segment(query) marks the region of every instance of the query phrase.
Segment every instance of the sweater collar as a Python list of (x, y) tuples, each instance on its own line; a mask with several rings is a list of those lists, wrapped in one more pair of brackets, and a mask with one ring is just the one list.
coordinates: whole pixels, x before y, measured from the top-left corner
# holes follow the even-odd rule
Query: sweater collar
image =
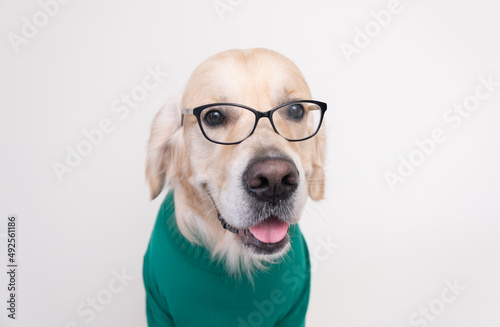
[(214, 270), (221, 273), (223, 270), (222, 264), (213, 258), (209, 250), (202, 246), (192, 243), (182, 235), (178, 227), (175, 214), (174, 192), (169, 192), (166, 196), (161, 206), (160, 213), (165, 230), (169, 239), (176, 247), (179, 251), (190, 259), (203, 266), (211, 270)]

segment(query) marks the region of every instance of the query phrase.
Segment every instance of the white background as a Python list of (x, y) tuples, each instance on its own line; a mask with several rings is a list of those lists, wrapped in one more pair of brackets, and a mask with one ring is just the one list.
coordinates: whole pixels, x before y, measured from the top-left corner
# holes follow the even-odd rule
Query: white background
[[(73, 1), (60, 6), (58, 13), (16, 52), (9, 39), (9, 32), (22, 36), (23, 16), (29, 20), (42, 9), (37, 1), (0, 1), (0, 263), (6, 266), (6, 227), (8, 214), (18, 215), (18, 320), (6, 318), (7, 275), (0, 274), (0, 326), (52, 327), (97, 326), (146, 326), (144, 291), (142, 281), (142, 260), (162, 196), (151, 202), (144, 176), (145, 149), (152, 117), (168, 97), (177, 96), (195, 66), (214, 53), (233, 48), (266, 47), (285, 54), (299, 66), (309, 83), (315, 99), (327, 102), (328, 155), (326, 200), (308, 205), (301, 223), (315, 264), (307, 326), (377, 327), (410, 326), (409, 317), (421, 307), (435, 306), (431, 326), (498, 326), (500, 301), (500, 198), (500, 89), (499, 85), (457, 129), (443, 120), (443, 114), (473, 95), (481, 76), (500, 82), (500, 4), (497, 0), (461, 1), (400, 0), (399, 13), (348, 61), (339, 46), (344, 42), (353, 45), (357, 27), (363, 29), (375, 21), (370, 12), (387, 8), (389, 1), (233, 1), (232, 9), (219, 16), (211, 0), (187, 1)], [(64, 163), (69, 147), (74, 148), (85, 138), (81, 130), (97, 128), (102, 118), (110, 118), (116, 128), (60, 182), (52, 170), (52, 162)], [(441, 128), (448, 137), (392, 191), (385, 177), (386, 171), (396, 173), (401, 160), (418, 149), (414, 141), (428, 139), (435, 128)], [(142, 82), (149, 65), (170, 73), (125, 119), (111, 110), (112, 102)], [(124, 271), (135, 278), (88, 322), (75, 309), (105, 291), (114, 273)], [(447, 288), (445, 280), (468, 287), (443, 307), (440, 294)], [(322, 244), (335, 243), (328, 253)]]

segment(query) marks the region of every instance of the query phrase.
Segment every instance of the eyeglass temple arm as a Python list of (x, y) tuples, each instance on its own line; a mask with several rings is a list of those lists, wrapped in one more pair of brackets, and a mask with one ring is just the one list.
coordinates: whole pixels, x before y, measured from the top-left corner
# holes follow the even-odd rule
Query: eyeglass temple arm
[(322, 110), (321, 107), (315, 104), (311, 105), (310, 106), (309, 104), (308, 109), (312, 111), (315, 110)]
[(181, 122), (181, 126), (183, 126), (184, 115), (193, 115), (193, 109), (182, 109)]

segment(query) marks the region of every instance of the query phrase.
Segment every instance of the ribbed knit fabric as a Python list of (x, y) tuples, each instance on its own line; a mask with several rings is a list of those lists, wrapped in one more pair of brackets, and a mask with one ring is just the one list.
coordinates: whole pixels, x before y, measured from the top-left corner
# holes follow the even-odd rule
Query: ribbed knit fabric
[(180, 232), (176, 224), (173, 194), (169, 193), (161, 206), (144, 260), (143, 277), (146, 290), (146, 308), (149, 327), (165, 327), (169, 326), (184, 327), (261, 327), (274, 326), (287, 327), (304, 326), (310, 290), (310, 265), (307, 247), (298, 225), (290, 226), (290, 238), (292, 247), (280, 263), (270, 265), (267, 270), (255, 273), (253, 285), (244, 275), (239, 280), (229, 276), (221, 263), (213, 259), (206, 248), (190, 243)]

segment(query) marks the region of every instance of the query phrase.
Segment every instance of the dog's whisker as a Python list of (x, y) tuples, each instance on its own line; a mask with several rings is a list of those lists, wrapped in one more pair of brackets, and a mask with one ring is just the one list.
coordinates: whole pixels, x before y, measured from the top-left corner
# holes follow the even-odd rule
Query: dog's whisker
[(211, 194), (208, 192), (203, 192), (201, 193), (200, 193), (194, 196), (192, 199), (199, 199), (204, 198), (201, 200), (209, 199), (211, 198)]
[(213, 212), (215, 210), (217, 213), (218, 209), (219, 208), (217, 208), (221, 201), (218, 202), (213, 204), (215, 205), (208, 211), (206, 216), (204, 217), (207, 218), (208, 218), (209, 214)]

